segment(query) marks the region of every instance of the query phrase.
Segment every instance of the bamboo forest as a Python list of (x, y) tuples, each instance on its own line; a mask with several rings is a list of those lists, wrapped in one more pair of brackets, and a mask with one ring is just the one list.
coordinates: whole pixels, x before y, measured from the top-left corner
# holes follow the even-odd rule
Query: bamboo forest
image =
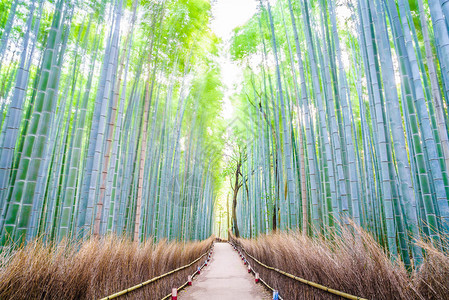
[(449, 299), (449, 0), (0, 0), (0, 299), (178, 299), (234, 299)]

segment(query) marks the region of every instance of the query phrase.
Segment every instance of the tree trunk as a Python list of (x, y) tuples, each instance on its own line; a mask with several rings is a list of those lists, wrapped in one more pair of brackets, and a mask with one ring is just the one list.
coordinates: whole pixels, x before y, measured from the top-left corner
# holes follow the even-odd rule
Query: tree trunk
[(237, 202), (238, 191), (242, 185), (239, 181), (239, 178), (241, 174), (240, 170), (242, 162), (241, 155), (237, 163), (235, 174), (235, 181), (233, 191), (232, 213), (233, 221), (234, 233), (237, 238), (239, 238), (240, 237), (239, 232), (237, 220), (236, 210)]

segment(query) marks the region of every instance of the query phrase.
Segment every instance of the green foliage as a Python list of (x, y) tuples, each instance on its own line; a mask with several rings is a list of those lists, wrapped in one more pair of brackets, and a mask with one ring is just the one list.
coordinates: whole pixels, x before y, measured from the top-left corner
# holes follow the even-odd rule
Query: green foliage
[[(240, 91), (234, 96), (240, 118), (243, 122), (242, 131), (237, 130), (235, 140), (248, 146), (248, 166), (242, 168), (248, 178), (248, 195), (242, 193), (238, 215), (243, 222), (240, 232), (247, 236), (277, 228), (287, 229), (301, 226), (305, 233), (333, 238), (349, 217), (366, 229), (395, 257), (399, 252), (407, 267), (411, 268), (411, 257), (417, 265), (422, 260), (422, 251), (409, 239), (430, 238), (440, 247), (439, 236), (447, 233), (448, 206), (447, 201), (436, 203), (437, 199), (448, 199), (448, 155), (442, 152), (449, 150), (447, 135), (447, 108), (438, 103), (440, 95), (447, 94), (446, 89), (444, 75), (426, 70), (424, 56), (432, 64), (447, 65), (447, 56), (443, 54), (449, 41), (447, 28), (442, 28), (442, 16), (449, 11), (436, 2), (424, 2), (424, 19), (420, 18), (419, 0), (357, 1), (282, 0), (269, 7), (275, 1), (262, 1), (259, 12), (244, 25), (236, 29), (232, 40), (231, 53), (235, 62), (245, 68)], [(430, 31), (437, 24), (439, 40), (425, 41), (424, 30), (427, 25)], [(429, 173), (441, 179), (431, 183), (427, 181)], [(440, 191), (440, 196), (429, 196), (429, 190)], [(438, 215), (442, 222), (435, 226), (434, 213)], [(434, 82), (430, 91), (429, 81)]]
[(260, 42), (259, 33), (258, 18), (252, 18), (245, 26), (234, 29), (234, 34), (232, 40), (231, 49), (230, 49), (233, 60), (237, 60), (245, 58), (252, 54), (254, 54), (257, 52)]
[[(12, 14), (2, 12), (0, 18), (3, 30), (10, 14), (17, 33), (11, 36), (0, 64), (1, 91), (8, 101), (2, 101), (0, 127), (0, 152), (2, 156), (0, 176), (0, 230), (3, 243), (10, 240), (19, 242), (43, 235), (54, 241), (67, 237), (84, 237), (114, 233), (142, 240), (148, 237), (178, 239), (202, 239), (211, 234), (214, 199), (220, 181), (212, 170), (220, 168), (223, 141), (215, 137), (223, 128), (220, 117), (223, 94), (216, 60), (219, 39), (209, 30), (210, 2), (205, 0), (185, 1), (78, 1), (58, 1), (44, 1), (42, 6), (36, 5), (31, 16), (31, 1), (20, 2), (21, 8)], [(25, 55), (11, 55), (26, 43), (29, 47)], [(8, 10), (11, 5), (3, 1), (0, 6)], [(30, 27), (23, 26), (31, 19)], [(14, 80), (20, 74), (20, 80)], [(7, 118), (13, 112), (19, 112)]]

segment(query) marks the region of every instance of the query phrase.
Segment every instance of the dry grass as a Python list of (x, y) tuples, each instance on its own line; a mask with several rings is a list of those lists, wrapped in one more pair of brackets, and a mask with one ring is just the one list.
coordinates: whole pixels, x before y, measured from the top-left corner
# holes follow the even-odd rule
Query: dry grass
[[(399, 260), (392, 262), (377, 243), (369, 234), (358, 228), (353, 228), (349, 230), (344, 230), (341, 237), (332, 242), (321, 239), (311, 239), (297, 232), (270, 234), (251, 240), (233, 238), (234, 243), (242, 246), (247, 252), (268, 265), (317, 283), (354, 295), (370, 299), (449, 299), (449, 256), (424, 243), (420, 245), (427, 250), (426, 259), (419, 269), (411, 274), (407, 272), (404, 266)], [(281, 295), (285, 299), (341, 299), (339, 297), (303, 284), (273, 271), (267, 270), (248, 258), (251, 264), (264, 280), (273, 287), (279, 290)]]
[[(156, 244), (149, 242), (139, 245), (130, 241), (113, 237), (109, 237), (101, 239), (92, 239), (81, 244), (63, 242), (57, 245), (47, 245), (40, 241), (35, 241), (20, 249), (9, 254), (4, 251), (0, 256), (0, 299), (98, 299), (132, 286), (182, 266), (188, 264), (207, 251), (213, 242), (213, 238), (200, 242), (179, 243), (162, 241)], [(203, 260), (195, 265), (146, 286), (121, 298), (138, 299), (159, 299), (171, 292), (171, 288), (179, 286), (187, 280), (187, 275), (194, 272)]]
[[(5, 250), (0, 256), (0, 299), (98, 299), (187, 264), (206, 252), (214, 238), (201, 242), (180, 243), (163, 241), (156, 244), (149, 242), (139, 245), (127, 240), (111, 237), (98, 240), (93, 239), (81, 244), (63, 242), (57, 245), (47, 245), (39, 240), (9, 254)], [(244, 247), (248, 252), (264, 263), (295, 275), (347, 293), (370, 299), (449, 299), (449, 254), (441, 252), (426, 243), (419, 243), (427, 252), (425, 261), (417, 271), (409, 274), (399, 260), (393, 263), (370, 235), (357, 227), (350, 230), (345, 230), (340, 238), (331, 243), (322, 239), (310, 239), (297, 232), (270, 234), (251, 240), (233, 238), (233, 242)], [(335, 299), (340, 298), (323, 291), (318, 290), (261, 267), (250, 259), (251, 264), (267, 283), (279, 290), (284, 299)], [(171, 291), (172, 287), (179, 286), (186, 281), (187, 276), (196, 270), (198, 264), (151, 284), (124, 297), (130, 299), (160, 299)]]
[(427, 254), (425, 262), (416, 274), (413, 284), (415, 285), (417, 289), (425, 299), (449, 299), (449, 257), (448, 253), (444, 253), (439, 251), (429, 244), (421, 242), (420, 246), (426, 249)]

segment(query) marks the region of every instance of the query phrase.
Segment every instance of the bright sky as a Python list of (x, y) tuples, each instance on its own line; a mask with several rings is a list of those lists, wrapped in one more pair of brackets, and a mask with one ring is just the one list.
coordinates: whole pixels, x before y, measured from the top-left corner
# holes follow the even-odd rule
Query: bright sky
[(237, 89), (242, 77), (242, 72), (240, 68), (231, 61), (229, 53), (229, 42), (234, 28), (244, 24), (253, 16), (257, 9), (257, 4), (256, 0), (212, 0), (212, 9), (213, 19), (211, 25), (212, 29), (218, 37), (220, 37), (223, 41), (219, 62), (221, 67), (222, 81), (225, 86), (223, 116), (226, 119), (232, 119), (234, 110), (230, 101), (230, 97)]
[[(211, 27), (215, 34), (223, 40), (219, 61), (221, 69), (222, 82), (224, 85), (224, 102), (222, 114), (225, 120), (232, 121), (234, 116), (234, 109), (229, 97), (239, 89), (239, 84), (242, 80), (242, 70), (235, 64), (231, 60), (229, 52), (230, 40), (234, 28), (245, 24), (256, 12), (257, 8), (257, 4), (256, 0), (212, 0), (212, 9), (213, 19), (211, 23)], [(216, 235), (223, 237), (226, 231), (226, 226), (224, 210), (226, 210), (226, 198), (227, 194), (226, 190), (220, 193), (217, 209), (215, 213), (216, 222), (214, 231)], [(229, 155), (232, 150), (225, 146), (225, 155)], [(219, 232), (219, 221), (223, 222), (220, 228), (221, 234)]]
[(238, 26), (242, 25), (249, 20), (252, 15), (256, 12), (257, 4), (256, 0), (212, 0), (212, 12), (214, 20), (213, 20), (211, 25), (212, 29), (216, 34), (218, 36), (225, 40), (229, 39), (231, 35), (233, 29)]

